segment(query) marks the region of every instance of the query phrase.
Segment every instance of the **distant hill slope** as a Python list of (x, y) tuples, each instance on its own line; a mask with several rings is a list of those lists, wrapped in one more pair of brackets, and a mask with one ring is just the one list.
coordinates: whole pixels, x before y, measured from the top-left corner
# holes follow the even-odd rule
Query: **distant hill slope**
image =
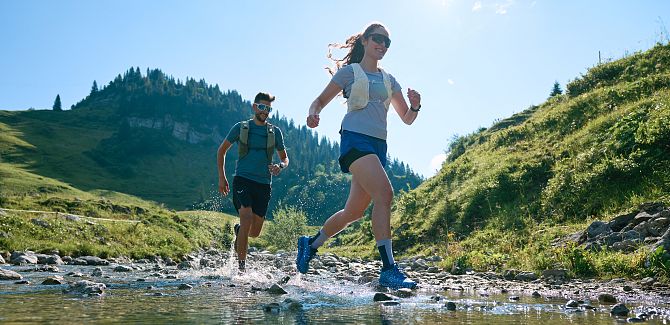
[[(182, 82), (166, 75), (161, 70), (149, 70), (143, 75), (138, 68), (131, 68), (101, 89), (93, 87), (91, 94), (67, 111), (0, 111), (0, 163), (6, 163), (35, 174), (59, 180), (84, 191), (100, 189), (125, 193), (164, 204), (173, 209), (197, 208), (233, 212), (232, 204), (217, 193), (216, 149), (233, 124), (251, 117), (250, 101), (244, 101), (236, 91), (223, 92), (216, 86), (209, 85), (203, 80), (188, 79)], [(343, 206), (348, 192), (348, 182), (337, 166), (338, 145), (323, 139), (311, 131), (275, 114), (270, 120), (283, 130), (292, 166), (274, 180), (270, 212), (281, 203), (306, 210), (312, 224), (318, 224)], [(387, 169), (396, 192), (417, 187), (422, 179), (403, 163), (393, 159)], [(228, 155), (227, 172), (233, 174), (237, 152), (234, 147)]]
[[(448, 158), (437, 175), (427, 180), (417, 188), (401, 196), (394, 206), (393, 219), (395, 247), (402, 251), (416, 251), (429, 247), (443, 247), (449, 240), (463, 238), (475, 231), (491, 227), (513, 232), (539, 222), (559, 224), (569, 221), (585, 220), (593, 215), (603, 219), (631, 209), (643, 202), (670, 202), (670, 45), (658, 45), (652, 49), (614, 62), (598, 65), (567, 85), (567, 93), (549, 98), (545, 103), (530, 108), (492, 126), (454, 140), (448, 149)], [(344, 240), (354, 243), (369, 240), (371, 234), (367, 225), (363, 230), (348, 236)]]

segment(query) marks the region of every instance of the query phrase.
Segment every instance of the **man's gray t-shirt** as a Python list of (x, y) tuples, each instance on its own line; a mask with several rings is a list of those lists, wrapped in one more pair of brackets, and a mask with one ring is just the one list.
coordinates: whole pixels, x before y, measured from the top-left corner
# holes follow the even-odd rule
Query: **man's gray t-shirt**
[[(243, 157), (237, 160), (235, 171), (235, 176), (240, 176), (259, 183), (266, 184), (271, 184), (272, 178), (267, 166), (272, 163), (267, 158), (267, 125), (258, 126), (253, 120), (249, 120), (249, 127), (248, 142), (249, 148), (248, 153)], [(237, 122), (231, 129), (225, 138), (231, 143), (239, 142), (241, 122)], [(273, 125), (275, 136), (275, 146), (274, 151), (285, 149), (283, 137), (281, 130), (277, 127)]]
[[(384, 102), (387, 98), (387, 92), (384, 85), (382, 73), (378, 72), (370, 73), (365, 71), (369, 84), (369, 101), (366, 107), (356, 110), (347, 113), (343, 119), (341, 129), (360, 133), (385, 140), (387, 136), (387, 113)], [(353, 69), (350, 65), (346, 65), (338, 70), (330, 80), (343, 89), (345, 98), (348, 98), (354, 81), (354, 74)], [(394, 94), (401, 91), (401, 87), (393, 76), (388, 74), (390, 79), (392, 92)]]

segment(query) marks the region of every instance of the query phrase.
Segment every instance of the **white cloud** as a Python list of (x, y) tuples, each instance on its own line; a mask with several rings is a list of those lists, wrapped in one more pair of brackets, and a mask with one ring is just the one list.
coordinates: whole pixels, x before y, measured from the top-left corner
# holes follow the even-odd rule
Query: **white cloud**
[(441, 169), (443, 163), (446, 159), (446, 154), (444, 153), (440, 154), (439, 154), (433, 157), (430, 162), (430, 170), (433, 171), (437, 171)]
[(495, 3), (496, 10), (496, 14), (504, 15), (508, 13), (507, 12), (508, 8), (512, 6), (514, 4), (514, 0), (507, 0), (505, 3), (501, 4), (497, 3), (496, 5)]
[(453, 85), (454, 85), (455, 82), (451, 79), (449, 79), (447, 80), (448, 84)]
[(473, 6), (472, 11), (475, 12), (481, 10), (482, 6), (482, 5), (481, 1), (476, 1)]

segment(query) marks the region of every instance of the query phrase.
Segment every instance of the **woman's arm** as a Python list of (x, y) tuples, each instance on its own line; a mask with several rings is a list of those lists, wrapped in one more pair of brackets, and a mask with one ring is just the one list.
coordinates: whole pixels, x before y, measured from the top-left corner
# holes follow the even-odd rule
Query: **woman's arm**
[(420, 106), (420, 94), (415, 90), (409, 88), (407, 93), (411, 106), (414, 110), (410, 109), (401, 92), (397, 92), (392, 95), (391, 102), (395, 110), (403, 122), (408, 125), (412, 124), (418, 115), (418, 110)]
[(307, 125), (311, 128), (316, 128), (319, 124), (319, 114), (324, 107), (338, 94), (342, 91), (342, 88), (338, 86), (338, 85), (331, 81), (325, 88), (319, 96), (314, 100), (310, 106), (308, 115), (307, 120)]

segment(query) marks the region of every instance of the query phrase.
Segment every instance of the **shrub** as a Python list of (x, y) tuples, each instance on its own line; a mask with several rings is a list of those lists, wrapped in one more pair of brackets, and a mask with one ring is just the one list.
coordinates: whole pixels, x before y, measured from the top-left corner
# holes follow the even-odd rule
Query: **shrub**
[(267, 225), (267, 229), (263, 232), (262, 239), (268, 246), (276, 249), (289, 250), (294, 250), (298, 237), (306, 233), (307, 219), (305, 213), (302, 211), (292, 207), (280, 207), (273, 212), (274, 219), (273, 222)]

